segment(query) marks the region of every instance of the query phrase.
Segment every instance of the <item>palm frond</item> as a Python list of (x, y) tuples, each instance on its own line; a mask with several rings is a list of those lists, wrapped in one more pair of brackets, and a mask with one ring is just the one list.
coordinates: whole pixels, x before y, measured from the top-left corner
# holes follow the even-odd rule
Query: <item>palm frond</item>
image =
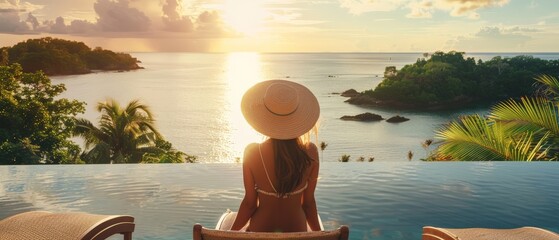
[[(154, 116), (149, 106), (145, 105), (140, 103), (139, 100), (133, 100), (127, 105), (124, 111), (128, 114), (127, 115), (133, 116), (137, 115), (141, 115), (145, 114), (146, 115), (148, 119), (154, 119)], [(138, 114), (137, 112), (141, 110), (142, 114)]]
[(527, 132), (545, 132), (549, 131), (554, 137), (559, 137), (559, 125), (558, 121), (559, 113), (558, 108), (551, 102), (543, 98), (531, 98), (523, 97), (520, 102), (513, 100), (504, 101), (497, 104), (492, 110), (489, 117), (494, 120), (504, 123), (510, 131), (514, 133)]
[[(142, 156), (147, 152), (154, 152), (155, 141), (162, 138), (161, 134), (157, 131), (151, 111), (147, 105), (142, 104), (137, 100), (132, 101), (123, 109), (115, 99), (108, 99), (104, 102), (98, 103), (97, 109), (101, 114), (98, 129), (89, 122), (79, 123), (80, 127), (77, 132), (83, 137), (93, 146), (98, 145), (102, 143), (110, 148), (110, 159), (116, 163), (139, 162), (142, 160)], [(107, 157), (104, 155), (96, 154), (89, 157)]]
[(84, 138), (85, 148), (86, 150), (90, 148), (94, 145), (97, 144), (102, 137), (100, 136), (104, 134), (88, 120), (82, 118), (78, 118), (74, 120), (74, 123), (73, 136), (79, 136)]
[(537, 77), (535, 79), (540, 85), (540, 91), (546, 96), (556, 101), (559, 97), (559, 81), (557, 78), (547, 75), (544, 74)]
[(101, 142), (96, 145), (90, 150), (84, 154), (83, 159), (88, 163), (98, 164), (101, 163), (110, 163), (111, 159), (111, 153), (110, 146), (105, 143)]
[(478, 115), (471, 115), (460, 118), (458, 122), (452, 122), (442, 129), (436, 132), (436, 138), (441, 139), (441, 144), (437, 150), (440, 154), (452, 156), (452, 158), (465, 161), (472, 160), (522, 160), (527, 161), (544, 158), (548, 149), (542, 149), (547, 140), (547, 134), (538, 140), (536, 144), (532, 143), (535, 141), (533, 134), (528, 132), (523, 134), (519, 137), (511, 136), (504, 127), (502, 123), (486, 119)]
[(549, 132), (544, 134), (544, 136), (539, 138), (536, 143), (533, 133), (529, 132), (524, 132), (516, 139), (512, 139), (511, 146), (508, 150), (509, 150), (510, 154), (510, 160), (521, 161), (543, 160), (547, 155), (550, 146), (544, 148), (549, 136)]
[(456, 159), (463, 160), (504, 160), (505, 157), (494, 145), (497, 141), (498, 136), (495, 136), (495, 132), (489, 122), (479, 115), (462, 116), (459, 121), (451, 122), (441, 130), (436, 131), (435, 136), (438, 139), (442, 140), (442, 142), (438, 149), (439, 152), (445, 155), (449, 155)]

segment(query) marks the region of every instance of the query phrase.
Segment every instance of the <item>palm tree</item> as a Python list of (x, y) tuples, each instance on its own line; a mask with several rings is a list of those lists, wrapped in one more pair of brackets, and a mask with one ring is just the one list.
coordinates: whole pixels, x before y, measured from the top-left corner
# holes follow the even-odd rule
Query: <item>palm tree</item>
[(142, 104), (137, 100), (132, 101), (123, 109), (114, 99), (110, 99), (105, 102), (98, 103), (97, 110), (102, 113), (99, 123), (99, 127), (94, 126), (91, 122), (85, 119), (77, 119), (74, 135), (83, 137), (85, 141), (85, 150), (83, 156), (87, 163), (140, 163), (145, 153), (161, 153), (163, 150), (155, 146), (156, 141), (162, 138), (160, 134), (155, 127), (153, 115), (148, 106)]
[(349, 162), (350, 158), (350, 155), (345, 154), (341, 156), (340, 159), (337, 160), (340, 162)]
[(433, 140), (431, 139), (425, 139), (427, 140), (423, 140), (425, 141), (421, 143), (422, 147), (424, 148), (426, 152), (426, 156), (425, 159), (428, 159), (430, 155), (429, 147), (430, 147), (433, 142)]
[(521, 98), (519, 101), (509, 100), (499, 103), (493, 107), (487, 119), (477, 115), (463, 117), (457, 122), (452, 122), (442, 129), (436, 132), (436, 137), (443, 140), (437, 151), (443, 155), (448, 155), (455, 159), (464, 160), (521, 160), (525, 161), (538, 160), (556, 160), (559, 152), (559, 110), (558, 106), (559, 92), (559, 82), (556, 78), (544, 75), (536, 78), (545, 96)]
[(321, 151), (321, 160), (323, 157), (323, 152), (326, 148), (328, 145), (326, 142), (322, 141), (320, 145)]

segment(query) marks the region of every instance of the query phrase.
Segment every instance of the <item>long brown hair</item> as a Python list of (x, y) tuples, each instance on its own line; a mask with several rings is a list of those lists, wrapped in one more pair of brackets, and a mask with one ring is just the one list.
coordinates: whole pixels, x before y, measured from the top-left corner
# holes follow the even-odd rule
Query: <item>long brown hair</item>
[(307, 148), (305, 143), (299, 138), (286, 140), (271, 139), (272, 144), (275, 156), (274, 155), (275, 165), (275, 173), (277, 181), (278, 181), (277, 192), (280, 196), (284, 196), (288, 193), (292, 191), (302, 182), (303, 176), (306, 170), (310, 165), (313, 160), (307, 153), (305, 150)]

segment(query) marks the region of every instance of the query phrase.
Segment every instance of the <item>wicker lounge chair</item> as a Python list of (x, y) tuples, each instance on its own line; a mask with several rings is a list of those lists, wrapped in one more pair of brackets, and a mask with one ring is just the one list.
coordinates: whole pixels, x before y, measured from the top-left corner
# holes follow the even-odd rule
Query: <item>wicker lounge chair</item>
[(349, 235), (349, 231), (348, 227), (343, 225), (337, 229), (328, 231), (300, 232), (281, 233), (259, 232), (250, 232), (234, 231), (210, 229), (206, 228), (199, 224), (195, 224), (193, 230), (193, 240), (221, 240), (236, 239), (240, 240), (244, 239), (257, 240), (273, 239), (294, 240), (308, 239), (319, 240), (347, 240)]
[(544, 229), (533, 227), (526, 227), (511, 229), (499, 229), (477, 228), (465, 228), (461, 229), (441, 228), (427, 226), (423, 228), (422, 240), (505, 240), (559, 240), (559, 235), (553, 232)]
[[(347, 240), (349, 237), (349, 228), (344, 225), (340, 226), (338, 229), (326, 231), (315, 231), (301, 232), (279, 233), (257, 232), (233, 231), (229, 231), (236, 217), (237, 212), (231, 212), (229, 210), (222, 215), (217, 224), (215, 229), (208, 229), (199, 224), (195, 224), (193, 228), (193, 240), (217, 240), (240, 239), (238, 240), (247, 239), (253, 240), (266, 239), (283, 239), (287, 240), (302, 239), (325, 240)], [(322, 222), (320, 222), (321, 229), (323, 229)], [(246, 227), (242, 229), (246, 229)]]
[(32, 211), (14, 215), (0, 221), (0, 239), (13, 240), (27, 240), (31, 239), (38, 240), (75, 240), (79, 239), (84, 240), (100, 240), (105, 239), (115, 234), (122, 234), (125, 240), (131, 240), (135, 226), (133, 217), (124, 215), (100, 215), (85, 213), (53, 213), (42, 211)]

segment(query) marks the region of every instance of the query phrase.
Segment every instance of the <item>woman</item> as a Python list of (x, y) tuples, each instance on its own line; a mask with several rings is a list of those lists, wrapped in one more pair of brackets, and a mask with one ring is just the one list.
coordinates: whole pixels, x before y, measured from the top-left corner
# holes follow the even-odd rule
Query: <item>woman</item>
[(318, 151), (316, 146), (308, 141), (309, 131), (314, 128), (320, 114), (320, 108), (317, 100), (310, 90), (300, 84), (283, 80), (270, 80), (256, 84), (247, 91), (243, 97), (241, 105), (243, 114), (248, 123), (257, 131), (270, 138), (260, 144), (254, 143), (248, 145), (245, 150), (243, 160), (243, 176), (245, 191), (245, 195), (240, 205), (232, 230), (240, 230), (249, 222), (247, 231), (262, 232), (296, 232), (307, 231), (307, 223), (312, 231), (321, 231), (314, 194), (317, 182), (319, 167)]

